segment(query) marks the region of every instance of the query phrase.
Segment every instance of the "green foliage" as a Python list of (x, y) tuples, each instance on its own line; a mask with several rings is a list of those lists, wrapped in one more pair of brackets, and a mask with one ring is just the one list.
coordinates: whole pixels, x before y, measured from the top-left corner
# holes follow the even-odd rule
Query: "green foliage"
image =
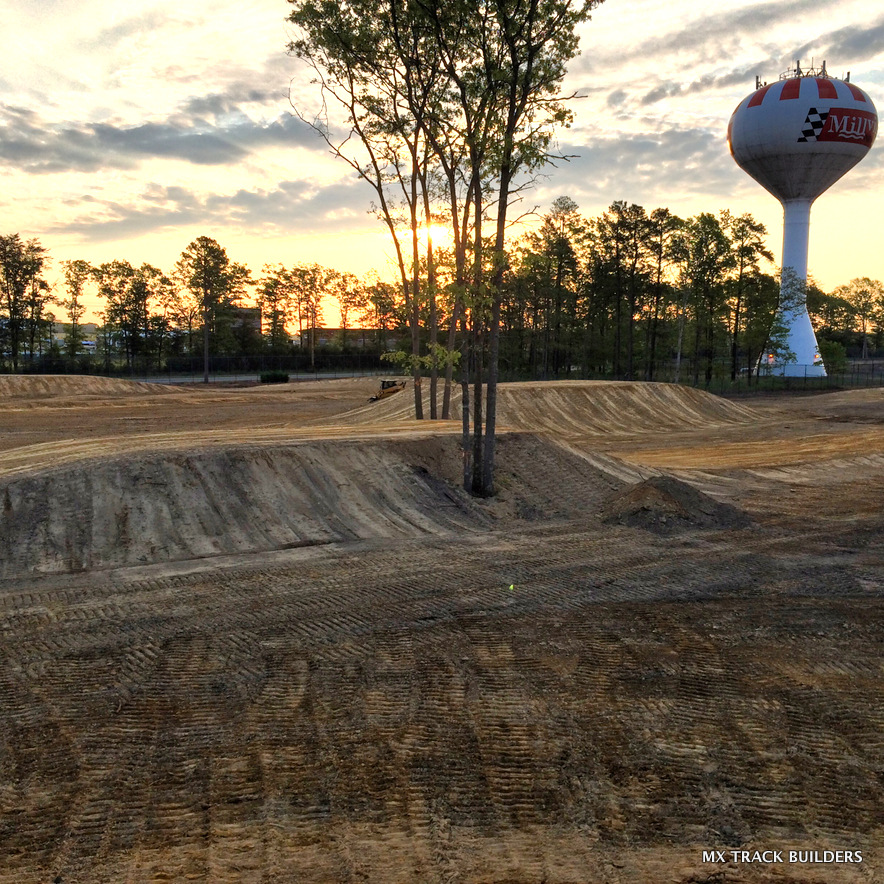
[(848, 364), (845, 346), (841, 342), (822, 339), (818, 340), (819, 351), (828, 374), (844, 373), (848, 368)]
[(449, 366), (457, 367), (460, 362), (461, 354), (460, 350), (456, 349), (450, 350), (442, 344), (430, 342), (427, 346), (427, 354), (419, 358), (419, 364), (424, 368), (428, 370), (434, 369), (439, 370)]
[(867, 277), (852, 279), (849, 284), (837, 288), (833, 294), (845, 302), (852, 320), (852, 327), (860, 332), (862, 344), (862, 359), (869, 358), (869, 337), (874, 330), (884, 328), (884, 283)]
[(93, 277), (93, 267), (83, 259), (63, 262), (65, 284), (68, 296), (67, 300), (62, 300), (58, 303), (66, 310), (71, 326), (65, 341), (66, 356), (73, 361), (80, 355), (83, 341), (85, 337), (80, 326), (80, 320), (84, 314), (86, 309), (81, 300), (86, 285)]
[(36, 239), (22, 241), (18, 234), (0, 235), (0, 310), (5, 321), (2, 327), (4, 348), (9, 355), (13, 366), (13, 370), (17, 370), (22, 351), (26, 350), (30, 358), (34, 358), (37, 343), (41, 341), (48, 319), (45, 308), (52, 300), (49, 287), (42, 275), (47, 261), (47, 251)]
[(388, 362), (398, 367), (402, 373), (406, 373), (411, 374), (415, 368), (422, 366), (422, 360), (420, 356), (416, 356), (412, 353), (402, 350), (388, 351), (381, 354), (380, 359), (385, 362)]

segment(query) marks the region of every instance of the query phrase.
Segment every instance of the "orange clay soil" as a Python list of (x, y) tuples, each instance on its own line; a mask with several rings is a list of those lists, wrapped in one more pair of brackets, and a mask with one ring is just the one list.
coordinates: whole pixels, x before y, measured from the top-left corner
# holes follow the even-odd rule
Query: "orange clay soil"
[[(569, 884), (588, 882), (870, 882), (883, 879), (884, 588), (881, 541), (884, 488), (884, 394), (880, 391), (729, 401), (670, 385), (623, 383), (508, 384), (500, 387), (497, 496), (481, 501), (463, 493), (458, 396), (449, 422), (414, 422), (411, 389), (369, 406), (374, 378), (265, 387), (166, 387), (90, 378), (1, 377), (0, 402), (0, 882), (321, 882)], [(782, 862), (745, 862), (741, 852), (779, 851)], [(789, 862), (789, 850), (820, 860), (837, 850), (839, 862)], [(703, 851), (719, 851), (724, 863), (704, 861)]]

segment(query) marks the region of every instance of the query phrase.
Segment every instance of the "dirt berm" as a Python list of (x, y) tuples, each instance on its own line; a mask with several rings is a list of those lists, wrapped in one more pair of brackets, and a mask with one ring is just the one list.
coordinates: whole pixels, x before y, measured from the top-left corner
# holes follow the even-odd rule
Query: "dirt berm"
[(492, 502), (476, 502), (458, 487), (459, 448), (455, 436), (415, 440), (323, 441), (278, 446), (234, 447), (186, 452), (162, 452), (88, 461), (25, 477), (0, 480), (0, 579), (28, 573), (59, 573), (210, 557), (358, 540), (428, 536), (452, 537), (468, 529), (483, 528), (504, 517), (528, 520), (564, 518), (590, 511), (622, 483), (552, 442), (525, 434), (500, 438), (500, 480), (503, 492)]
[[(704, 427), (746, 424), (759, 420), (757, 413), (749, 407), (714, 396), (704, 391), (671, 384), (599, 381), (507, 382), (498, 387), (498, 423), (506, 427), (532, 431), (545, 430), (560, 436), (586, 435), (627, 435)], [(414, 416), (414, 393), (408, 387), (405, 392), (355, 410), (341, 417), (341, 424), (403, 420)], [(460, 420), (461, 391), (453, 390), (451, 414), (453, 419)], [(429, 414), (429, 399), (425, 391), (425, 413)]]
[(52, 399), (66, 401), (96, 397), (127, 397), (135, 395), (166, 395), (180, 392), (180, 388), (153, 383), (147, 383), (111, 378), (87, 376), (41, 375), (9, 375), (0, 377), (0, 399), (28, 401)]

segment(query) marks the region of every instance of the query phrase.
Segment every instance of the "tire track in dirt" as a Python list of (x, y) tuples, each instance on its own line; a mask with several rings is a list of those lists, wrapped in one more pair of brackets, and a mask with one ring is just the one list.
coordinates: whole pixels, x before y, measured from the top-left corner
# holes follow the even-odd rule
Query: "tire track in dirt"
[[(862, 829), (875, 814), (868, 786), (846, 777), (843, 758), (820, 729), (820, 708), (796, 687), (796, 672), (780, 673), (765, 662), (783, 637), (754, 630), (773, 619), (792, 640), (783, 655), (807, 679), (821, 666), (807, 642), (829, 610), (812, 601), (800, 619), (771, 614), (769, 600), (720, 600), (712, 613), (685, 607), (690, 590), (676, 603), (646, 602), (640, 566), (619, 560), (608, 537), (583, 536), (570, 525), (533, 533), (535, 563), (542, 537), (552, 560), (549, 582), (559, 593), (506, 604), (511, 594), (497, 582), (506, 560), (476, 568), (480, 557), (455, 567), (437, 546), (426, 563), (444, 579), (410, 598), (394, 572), (376, 574), (354, 553), (337, 576), (330, 556), (319, 585), (297, 568), (234, 572), (176, 582), (189, 599), (148, 624), (163, 666), (145, 653), (148, 683), (124, 707), (126, 726), (113, 725), (108, 677), (95, 688), (108, 710), (90, 713), (101, 726), (80, 749), (94, 761), (67, 831), (77, 831), (81, 851), (57, 854), (58, 863), (101, 881), (104, 857), (124, 855), (143, 873), (199, 880), (257, 880), (260, 869), (298, 870), (306, 883), (373, 875), (383, 852), (362, 848), (369, 831), (385, 832), (403, 875), (415, 865), (432, 871), (421, 880), (476, 880), (476, 835), (499, 869), (517, 869), (534, 881), (549, 867), (541, 826), (581, 826), (587, 838), (609, 845), (714, 837), (693, 829), (701, 819), (744, 837), (784, 827), (800, 834), (808, 779), (789, 784), (780, 741), (784, 726), (819, 798), (808, 820), (828, 839), (844, 834), (838, 789), (849, 783), (856, 797), (852, 823)], [(92, 648), (90, 619), (44, 622), (41, 631), (67, 635), (64, 671), (80, 685), (96, 679), (71, 666), (79, 647)], [(878, 725), (861, 711), (873, 685), (839, 680), (817, 687), (858, 712), (864, 731)], [(573, 569), (586, 562), (600, 583), (614, 576), (623, 602), (600, 602), (574, 582)], [(115, 762), (117, 777), (100, 775), (114, 752), (142, 762), (151, 770), (133, 789), (130, 762)], [(709, 578), (719, 568), (736, 570), (709, 545), (694, 567)], [(638, 562), (684, 557), (653, 542), (635, 553)], [(837, 617), (863, 624), (869, 603), (842, 602)], [(114, 805), (111, 797), (123, 788), (141, 808)], [(865, 763), (881, 763), (881, 747), (869, 746)], [(513, 538), (503, 557), (531, 547)], [(143, 734), (155, 734), (153, 755), (143, 751)], [(95, 600), (95, 612), (114, 610), (117, 604)], [(751, 682), (758, 701), (741, 703)], [(164, 581), (145, 581), (141, 591), (155, 591)], [(45, 820), (27, 837), (46, 837)], [(636, 533), (623, 530), (620, 542), (633, 543)], [(45, 689), (57, 693), (63, 686), (48, 678)], [(290, 631), (296, 622), (309, 626), (303, 634)], [(137, 583), (118, 591), (137, 595)], [(128, 831), (117, 814), (135, 822)]]

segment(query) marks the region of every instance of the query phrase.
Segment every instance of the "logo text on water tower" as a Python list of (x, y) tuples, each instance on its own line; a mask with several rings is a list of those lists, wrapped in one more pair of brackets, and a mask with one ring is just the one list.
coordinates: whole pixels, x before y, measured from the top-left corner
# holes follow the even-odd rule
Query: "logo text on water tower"
[(811, 108), (804, 123), (798, 142), (838, 142), (860, 144), (866, 147), (871, 147), (877, 132), (877, 116), (867, 111), (850, 108), (832, 108), (825, 110)]

